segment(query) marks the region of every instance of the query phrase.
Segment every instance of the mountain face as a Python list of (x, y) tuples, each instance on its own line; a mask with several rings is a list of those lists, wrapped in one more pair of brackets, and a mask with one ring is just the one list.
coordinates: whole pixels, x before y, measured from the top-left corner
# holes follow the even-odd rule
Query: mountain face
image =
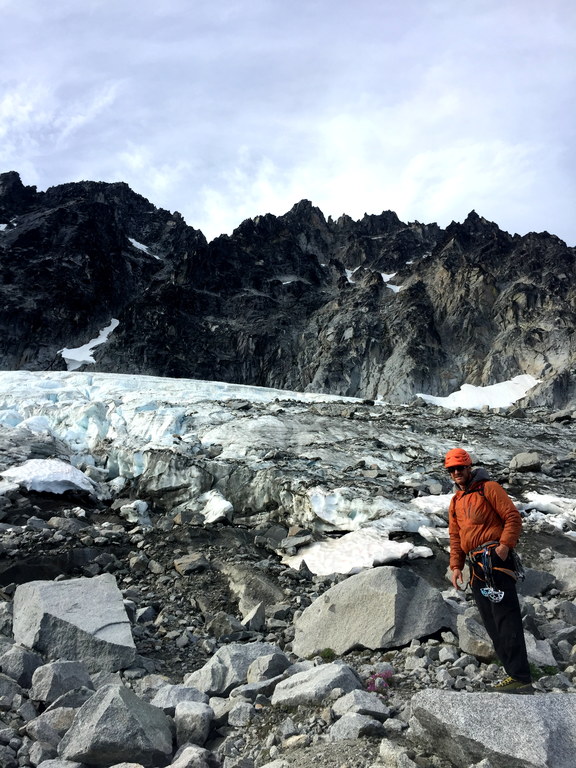
[(281, 217), (266, 214), (243, 222), (230, 236), (221, 236), (208, 243), (202, 233), (187, 225), (180, 214), (158, 209), (123, 183), (77, 182), (40, 191), (22, 184), (17, 172), (0, 174), (0, 368), (4, 369), (64, 369), (59, 349), (84, 345), (115, 317), (120, 323), (107, 342), (95, 350), (93, 370), (216, 380), (403, 402), (420, 392), (444, 396), (465, 384), (488, 385), (527, 372), (543, 382), (530, 394), (533, 404), (567, 407), (576, 401), (576, 310), (575, 249), (549, 233), (510, 235), (472, 211), (463, 223), (442, 229), (435, 224), (402, 223), (392, 211), (354, 221), (345, 215), (334, 222), (305, 200)]

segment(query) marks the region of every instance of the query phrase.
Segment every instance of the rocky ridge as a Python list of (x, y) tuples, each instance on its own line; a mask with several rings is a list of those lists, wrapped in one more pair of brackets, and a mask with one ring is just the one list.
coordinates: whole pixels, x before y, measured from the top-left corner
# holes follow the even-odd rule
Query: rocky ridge
[[(576, 674), (574, 501), (576, 476), (573, 413), (517, 408), (499, 412), (452, 412), (422, 404), (405, 407), (343, 401), (322, 403), (225, 401), (208, 403), (212, 430), (226, 412), (243, 421), (233, 432), (252, 433), (255, 454), (230, 456), (231, 444), (206, 443), (200, 404), (195, 407), (196, 443), (185, 429), (172, 448), (155, 451), (140, 475), (118, 482), (142, 436), (142, 423), (114, 444), (107, 436), (88, 458), (70, 424), (87, 424), (86, 411), (71, 403), (50, 409), (29, 399), (16, 404), (27, 422), (2, 428), (0, 448), (0, 590), (0, 754), (5, 767), (71, 768), (128, 764), (240, 768), (330, 766), (425, 768), (570, 766), (576, 737), (574, 717)], [(463, 440), (514, 496), (526, 515), (521, 550), (528, 573), (522, 588), (522, 608), (531, 661), (539, 671), (533, 697), (513, 697), (485, 692), (501, 676), (470, 600), (448, 588), (445, 519), (410, 532), (396, 522), (389, 533), (393, 540), (430, 547), (433, 557), (411, 559), (406, 556), (360, 573), (315, 575), (303, 564), (297, 570), (286, 564), (286, 554), (303, 551), (311, 539), (342, 539), (344, 531), (315, 524), (305, 507), (295, 507), (287, 494), (270, 504), (269, 487), (256, 479), (258, 463), (288, 490), (345, 479), (366, 502), (383, 493), (398, 510), (432, 492), (440, 500), (450, 487), (439, 462), (443, 446)], [(233, 509), (222, 507), (219, 521), (210, 522), (200, 508), (183, 510), (180, 497), (200, 494), (189, 462), (187, 488), (166, 455), (182, 458), (186, 452), (214, 478), (223, 477), (222, 456), (228, 454), (228, 476), (249, 481), (220, 485)], [(33, 489), (30, 478), (16, 470), (28, 461), (77, 463), (84, 456), (81, 474), (97, 492), (89, 492), (68, 472), (69, 487), (59, 494)], [(261, 422), (273, 416), (299, 425), (292, 430), (263, 431)], [(89, 617), (77, 613), (70, 589), (92, 608)], [(546, 498), (547, 513), (529, 505), (535, 491)], [(101, 636), (112, 615), (116, 616), (113, 636)], [(162, 490), (154, 479), (163, 474), (169, 482)], [(316, 643), (314, 621), (325, 629)], [(306, 423), (315, 438), (301, 439)]]
[(442, 229), (435, 224), (402, 223), (392, 211), (354, 221), (345, 215), (334, 221), (304, 200), (283, 216), (262, 215), (245, 221), (231, 234), (207, 243), (202, 233), (188, 226), (179, 214), (157, 209), (123, 183), (76, 182), (40, 191), (23, 185), (15, 172), (0, 174), (0, 327), (4, 341), (0, 361), (2, 369), (64, 369), (59, 350), (85, 344), (115, 317), (120, 323), (107, 342), (96, 350), (94, 370), (206, 379), (403, 402), (420, 392), (443, 396), (465, 384), (486, 385), (529, 373), (542, 382), (531, 394), (531, 404), (564, 407), (574, 403), (575, 250), (550, 233), (510, 235), (472, 211), (465, 221)]

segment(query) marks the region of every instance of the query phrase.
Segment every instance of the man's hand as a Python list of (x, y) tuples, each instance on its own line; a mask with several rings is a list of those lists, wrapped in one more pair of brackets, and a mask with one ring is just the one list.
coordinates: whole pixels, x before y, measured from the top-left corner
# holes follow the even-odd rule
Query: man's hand
[(509, 547), (504, 544), (500, 543), (495, 549), (495, 551), (498, 557), (503, 561), (507, 559), (509, 552)]
[(461, 570), (457, 568), (454, 568), (451, 575), (452, 584), (456, 590), (460, 590), (461, 588), (458, 584), (462, 585), (463, 581), (463, 576)]

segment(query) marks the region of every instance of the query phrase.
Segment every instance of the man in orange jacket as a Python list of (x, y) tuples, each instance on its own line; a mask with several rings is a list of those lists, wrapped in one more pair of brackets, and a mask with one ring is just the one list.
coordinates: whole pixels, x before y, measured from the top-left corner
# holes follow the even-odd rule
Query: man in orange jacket
[(460, 589), (463, 582), (462, 572), (467, 554), (470, 561), (472, 594), (496, 653), (509, 676), (494, 686), (492, 690), (501, 692), (532, 693), (531, 676), (528, 662), (519, 603), (516, 588), (516, 563), (513, 555), (522, 527), (521, 516), (507, 493), (497, 482), (490, 480), (487, 471), (481, 467), (473, 470), (471, 456), (461, 447), (446, 452), (445, 466), (455, 483), (455, 492), (449, 508), (450, 560), (453, 587)]

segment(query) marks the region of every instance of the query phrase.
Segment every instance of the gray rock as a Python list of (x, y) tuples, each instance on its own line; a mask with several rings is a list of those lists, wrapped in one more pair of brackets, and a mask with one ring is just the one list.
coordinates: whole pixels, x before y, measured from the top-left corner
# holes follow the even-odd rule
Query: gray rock
[(59, 758), (55, 757), (56, 758), (45, 760), (39, 764), (38, 764), (37, 768), (84, 768), (84, 766), (80, 763)]
[(217, 728), (227, 724), (228, 713), (235, 704), (234, 700), (231, 698), (214, 697), (209, 698), (208, 703), (214, 713), (214, 727)]
[(541, 461), (538, 453), (534, 452), (523, 452), (515, 455), (511, 460), (509, 464), (510, 469), (517, 472), (539, 472), (541, 468)]
[(479, 659), (486, 661), (494, 659), (495, 655), (492, 643), (484, 626), (474, 619), (460, 614), (457, 618), (457, 630), (460, 648), (465, 654), (470, 654)]
[(294, 653), (302, 657), (308, 657), (329, 648), (338, 654), (342, 654), (357, 646), (373, 649), (394, 647), (409, 643), (412, 639), (432, 634), (439, 630), (453, 625), (452, 615), (439, 591), (411, 571), (389, 566), (383, 566), (359, 573), (332, 587), (307, 607), (295, 622), (296, 634), (292, 645)]
[(268, 678), (254, 683), (249, 683), (241, 685), (233, 689), (230, 693), (230, 698), (241, 697), (251, 702), (255, 702), (259, 695), (269, 697), (272, 693), (278, 683), (285, 679), (286, 673), (272, 678)]
[(556, 616), (569, 624), (576, 626), (576, 603), (566, 600), (558, 604), (555, 609)]
[(264, 764), (259, 768), (291, 768), (289, 761), (283, 758), (275, 759), (270, 762)]
[(29, 759), (32, 765), (37, 765), (57, 757), (57, 753), (56, 746), (42, 741), (36, 741), (30, 746)]
[(3, 768), (18, 768), (18, 761), (15, 752), (8, 746), (4, 745), (0, 745), (0, 765)]
[(557, 666), (557, 662), (553, 653), (550, 643), (546, 640), (539, 640), (529, 633), (525, 632), (525, 637), (527, 653), (529, 661), (539, 667), (552, 666)]
[(12, 632), (13, 616), (13, 607), (11, 602), (4, 601), (0, 601), (0, 635), (8, 635)]
[(286, 654), (279, 652), (272, 654), (259, 657), (252, 662), (247, 671), (247, 683), (253, 683), (268, 680), (281, 674), (292, 665)]
[(246, 614), (241, 623), (248, 630), (257, 632), (263, 630), (265, 626), (266, 616), (264, 603), (260, 603)]
[(396, 743), (384, 738), (380, 744), (379, 752), (380, 761), (388, 768), (417, 768), (417, 764), (408, 757), (405, 749)]
[(210, 563), (202, 553), (190, 553), (174, 560), (174, 567), (176, 571), (182, 575), (188, 575), (208, 569), (210, 567)]
[(332, 709), (333, 714), (337, 717), (341, 717), (350, 712), (363, 715), (382, 721), (389, 717), (391, 709), (386, 706), (381, 697), (377, 694), (372, 692), (361, 690), (354, 690), (340, 698), (333, 704)]
[(361, 687), (361, 683), (352, 669), (346, 664), (339, 662), (335, 662), (306, 670), (293, 675), (278, 683), (273, 693), (271, 701), (273, 705), (294, 706), (301, 704), (313, 704), (322, 703), (334, 689), (341, 689), (344, 694)]
[(346, 713), (335, 723), (330, 728), (328, 733), (330, 741), (338, 741), (348, 739), (358, 739), (364, 737), (383, 737), (385, 734), (385, 730), (381, 722), (365, 715), (354, 713)]
[(220, 695), (227, 696), (234, 687), (246, 682), (248, 669), (254, 660), (259, 657), (281, 652), (277, 646), (267, 643), (250, 643), (246, 644), (232, 643), (219, 649), (203, 667), (187, 676), (184, 681), (185, 685), (193, 687), (209, 695)]
[(71, 661), (56, 661), (40, 666), (34, 671), (30, 693), (30, 698), (36, 701), (51, 703), (67, 692), (82, 688), (94, 689), (94, 685), (87, 670), (81, 662)]
[(143, 767), (141, 763), (129, 762), (120, 762), (122, 763), (117, 763), (112, 766), (109, 767), (111, 768), (143, 768)]
[(49, 711), (58, 707), (68, 707), (74, 709), (78, 709), (94, 694), (94, 688), (80, 687), (81, 688), (76, 688), (63, 694), (56, 699), (47, 707), (45, 711)]
[(191, 701), (195, 702), (208, 703), (208, 696), (204, 693), (192, 687), (180, 684), (176, 685), (169, 684), (161, 687), (151, 701), (151, 705), (155, 706), (161, 709), (168, 715), (174, 716), (175, 710), (177, 705), (183, 702)]
[(105, 574), (92, 578), (83, 578), (57, 582), (43, 581), (30, 582), (17, 587), (14, 598), (14, 616), (13, 629), (15, 641), (44, 653), (51, 659), (60, 658), (82, 661), (90, 671), (104, 670), (113, 671), (129, 667), (135, 656), (135, 648), (121, 594), (112, 575)]
[(554, 576), (550, 572), (529, 568), (525, 568), (525, 579), (517, 582), (517, 590), (520, 595), (529, 596), (534, 596), (541, 595), (550, 587), (554, 584), (555, 580)]
[(229, 710), (228, 717), (228, 725), (235, 727), (247, 727), (255, 716), (256, 711), (253, 705), (247, 702), (238, 702)]
[(459, 656), (458, 650), (453, 646), (449, 645), (445, 645), (440, 648), (438, 657), (440, 662), (453, 662), (457, 660)]
[(203, 746), (208, 737), (212, 723), (214, 719), (214, 713), (210, 706), (201, 702), (186, 701), (179, 703), (176, 707), (174, 720), (176, 727), (177, 743), (180, 746), (190, 743)]
[(219, 760), (209, 751), (199, 746), (188, 744), (178, 751), (169, 768), (220, 768), (221, 764)]
[[(136, 679), (132, 680), (131, 686), (136, 695), (145, 700), (150, 702), (160, 690), (168, 686), (173, 686), (172, 680), (165, 675), (153, 673), (142, 676)], [(106, 680), (107, 683), (122, 683), (122, 676), (110, 675), (112, 678), (116, 677), (119, 679), (114, 679)], [(104, 681), (97, 686), (99, 687)]]
[(26, 734), (34, 739), (56, 747), (72, 723), (77, 710), (61, 707), (43, 713), (26, 724), (25, 729)]
[(423, 740), (439, 756), (452, 761), (458, 768), (468, 768), (472, 763), (485, 759), (508, 768), (573, 768), (576, 745), (576, 694), (537, 696), (514, 696), (492, 693), (469, 694), (435, 690), (417, 692), (411, 699), (412, 716), (417, 726), (418, 739)]
[(218, 639), (227, 636), (234, 635), (234, 633), (242, 633), (245, 628), (241, 622), (233, 616), (223, 611), (218, 611), (210, 620), (206, 622), (206, 631)]
[(138, 698), (133, 692), (123, 686), (110, 685), (101, 687), (78, 711), (71, 726), (59, 744), (58, 750), (60, 757), (96, 766), (107, 765), (128, 760), (134, 760), (149, 768), (158, 764), (165, 765), (172, 755), (172, 732), (169, 720), (163, 712)]
[(549, 565), (549, 569), (555, 578), (557, 583), (557, 587), (560, 591), (570, 593), (576, 593), (576, 558), (564, 557), (556, 556)]
[(239, 601), (238, 607), (243, 618), (247, 616), (261, 603), (266, 607), (282, 601), (285, 597), (283, 591), (273, 582), (263, 574), (248, 566), (237, 564), (227, 564), (220, 566), (221, 571), (228, 577), (231, 591)]
[(29, 700), (25, 700), (16, 710), (18, 715), (24, 722), (28, 722), (34, 719), (39, 714), (34, 704)]
[(0, 673), (0, 710), (5, 709), (10, 709), (15, 696), (23, 694), (23, 690), (12, 678)]
[(32, 676), (35, 670), (45, 662), (41, 656), (18, 644), (14, 644), (6, 651), (0, 655), (0, 669), (19, 684), (25, 688), (30, 688), (32, 681)]

